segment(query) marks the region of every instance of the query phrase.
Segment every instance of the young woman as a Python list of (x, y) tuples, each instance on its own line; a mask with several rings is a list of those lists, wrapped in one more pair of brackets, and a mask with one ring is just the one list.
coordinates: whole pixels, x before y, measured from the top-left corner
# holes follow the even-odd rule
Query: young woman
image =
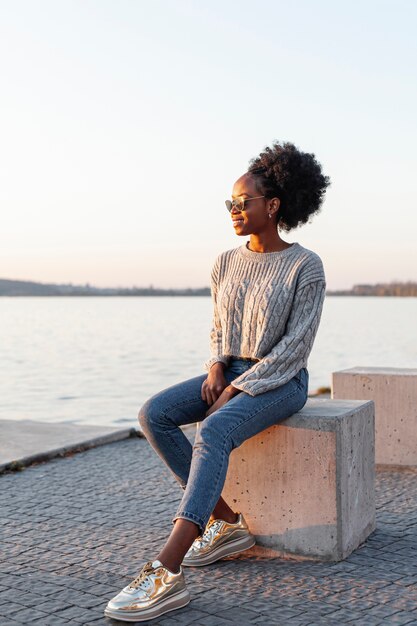
[[(213, 267), (211, 284), (214, 312), (211, 334), (211, 358), (204, 364), (208, 373), (185, 381), (162, 391), (148, 400), (139, 412), (140, 424), (149, 442), (167, 465), (185, 492), (173, 520), (174, 527), (166, 543), (154, 560), (146, 563), (136, 578), (108, 603), (104, 615), (123, 621), (145, 621), (186, 605), (191, 599), (185, 584), (182, 566), (206, 566), (226, 556), (251, 548), (255, 541), (242, 514), (234, 511), (221, 497), (231, 451), (249, 438), (299, 411), (306, 404), (308, 384), (307, 362), (319, 324), (325, 293), (325, 277), (320, 257), (297, 242), (290, 244), (282, 239), (279, 231), (289, 231), (306, 222), (320, 209), (329, 180), (323, 173), (313, 154), (303, 153), (290, 143), (275, 143), (251, 162), (248, 171), (234, 183), (232, 200), (226, 201), (236, 235), (250, 238), (245, 244), (219, 255)], [(179, 426), (201, 421), (193, 447)]]

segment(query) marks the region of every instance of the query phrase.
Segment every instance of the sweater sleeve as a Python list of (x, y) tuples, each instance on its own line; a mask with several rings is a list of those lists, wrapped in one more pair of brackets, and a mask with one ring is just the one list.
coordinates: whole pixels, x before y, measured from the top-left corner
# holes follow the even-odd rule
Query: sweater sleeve
[(221, 362), (227, 365), (229, 361), (229, 358), (223, 354), (223, 336), (221, 322), (218, 310), (217, 301), (219, 283), (220, 267), (220, 255), (216, 260), (211, 273), (211, 293), (213, 304), (213, 310), (212, 327), (210, 333), (210, 353), (211, 357), (204, 363), (204, 366), (207, 371), (217, 362)]
[(311, 351), (318, 328), (321, 316), (325, 294), (326, 284), (324, 278), (305, 284), (296, 291), (290, 314), (286, 326), (284, 334), (278, 342), (262, 359), (241, 375), (232, 381), (232, 385), (238, 389), (254, 396), (279, 387), (283, 385), (296, 375), (300, 369), (307, 366), (308, 357)]

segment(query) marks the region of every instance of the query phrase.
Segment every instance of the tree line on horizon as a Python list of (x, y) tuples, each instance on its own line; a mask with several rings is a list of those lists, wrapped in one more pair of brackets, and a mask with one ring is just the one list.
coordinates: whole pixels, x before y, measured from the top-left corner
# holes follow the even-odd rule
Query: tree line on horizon
[[(20, 281), (5, 279), (0, 279), (0, 296), (14, 297), (31, 296), (160, 296), (210, 296), (210, 287), (197, 288), (171, 289), (156, 288), (152, 286), (147, 287), (117, 288), (101, 288), (92, 286), (88, 283), (84, 285), (62, 284), (47, 284), (28, 281)], [(406, 297), (417, 297), (417, 282), (410, 281), (406, 282), (395, 281), (390, 283), (366, 284), (356, 285), (350, 290), (328, 290), (326, 295), (349, 296), (383, 296)]]
[(417, 297), (417, 282), (410, 281), (404, 282), (395, 281), (389, 283), (365, 284), (355, 285), (352, 289), (348, 290), (327, 291), (327, 295), (342, 295), (365, 296), (384, 296), (407, 297)]

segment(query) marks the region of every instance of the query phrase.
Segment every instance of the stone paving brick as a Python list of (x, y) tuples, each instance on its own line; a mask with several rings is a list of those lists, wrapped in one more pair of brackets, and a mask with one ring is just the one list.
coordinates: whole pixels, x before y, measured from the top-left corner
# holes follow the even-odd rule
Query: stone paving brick
[(43, 619), (47, 617), (47, 613), (40, 611), (35, 608), (20, 607), (20, 609), (9, 616), (18, 622), (25, 624), (30, 623), (31, 620), (36, 619)]
[(0, 607), (0, 616), (5, 617), (9, 617), (19, 612), (19, 611), (23, 611), (25, 607), (15, 602), (10, 601), (10, 602), (3, 603)]
[(350, 622), (351, 621), (355, 621), (360, 622), (363, 616), (362, 612), (354, 609), (350, 607), (341, 608), (332, 613), (326, 615), (326, 617), (333, 620), (335, 624), (337, 623), (341, 624)]
[[(43, 602), (47, 598), (43, 598), (36, 594), (26, 591), (17, 595), (15, 590), (8, 590), (11, 595), (11, 599), (18, 603), (20, 607), (25, 607), (30, 608), (35, 606), (38, 607), (39, 602)], [(1, 609), (0, 612), (1, 615)]]
[[(318, 614), (312, 613), (313, 614), (306, 613), (302, 613), (290, 618), (289, 623), (293, 626), (304, 626), (312, 624), (320, 624), (326, 620), (326, 616)], [(269, 618), (265, 617), (265, 623), (268, 624), (268, 619)], [(277, 619), (280, 620), (279, 614), (277, 614)]]
[[(135, 577), (144, 562), (155, 557), (172, 527), (171, 520), (183, 492), (144, 439), (130, 439), (27, 468), (23, 472), (1, 475), (2, 507), (0, 514), (0, 626), (35, 624), (42, 626), (112, 626), (117, 623), (104, 617), (103, 610), (108, 600)], [(322, 563), (261, 557), (253, 550), (223, 560), (207, 568), (187, 568), (185, 573), (192, 600), (188, 606), (152, 621), (152, 626), (206, 626), (239, 625), (339, 626), (356, 622), (360, 626), (417, 625), (417, 517), (416, 512), (417, 478), (415, 473), (398, 471), (377, 472), (377, 529), (355, 553), (341, 563)]]
[[(235, 623), (249, 622), (251, 623), (259, 618), (259, 613), (244, 607), (239, 606), (237, 607), (229, 608), (225, 610), (223, 609), (214, 613), (224, 619), (229, 620)], [(212, 611), (216, 607), (212, 607)]]
[(89, 620), (99, 617), (97, 613), (84, 608), (84, 607), (71, 606), (63, 610), (59, 611), (58, 617), (74, 621), (81, 624)]
[[(172, 611), (171, 613), (166, 614), (163, 618), (163, 622), (164, 626), (177, 626), (182, 623), (180, 619), (177, 619), (171, 615), (173, 615)], [(161, 621), (157, 621), (155, 619), (151, 626), (156, 626), (161, 624)], [(180, 611), (174, 613), (174, 615), (179, 615)], [(106, 622), (107, 624), (110, 622)]]
[(65, 619), (59, 617), (59, 615), (51, 614), (50, 616), (44, 617), (40, 619), (32, 620), (28, 623), (35, 626), (69, 626), (69, 621)]
[(390, 626), (400, 625), (404, 625), (408, 624), (413, 621), (415, 621), (416, 617), (415, 614), (414, 614), (401, 611), (399, 612), (394, 614), (389, 617), (387, 621)]
[[(193, 598), (192, 599), (192, 604), (195, 608), (207, 613), (214, 613), (214, 609), (221, 615), (223, 611), (227, 611), (234, 608), (236, 604), (234, 597), (227, 600), (229, 601), (220, 600), (216, 599), (214, 603), (212, 597), (208, 599), (203, 593), (198, 596), (195, 595), (194, 588), (192, 591)], [(176, 614), (174, 612), (174, 617)]]
[(413, 593), (417, 593), (417, 571), (416, 574), (409, 572), (409, 575), (403, 576), (401, 580), (396, 581), (397, 585), (401, 587), (409, 587), (408, 591), (412, 594)]
[[(185, 622), (188, 624), (193, 624), (196, 626), (231, 626), (236, 623), (216, 615), (208, 615), (203, 618), (199, 618), (195, 621), (189, 622)], [(165, 622), (160, 622), (163, 623), (165, 626)]]
[[(68, 604), (64, 602), (54, 599), (56, 600), (46, 600), (45, 602), (41, 601), (36, 604), (36, 608), (41, 611), (48, 615), (54, 615), (61, 611), (62, 611), (68, 608)], [(34, 604), (30, 605), (34, 607)]]

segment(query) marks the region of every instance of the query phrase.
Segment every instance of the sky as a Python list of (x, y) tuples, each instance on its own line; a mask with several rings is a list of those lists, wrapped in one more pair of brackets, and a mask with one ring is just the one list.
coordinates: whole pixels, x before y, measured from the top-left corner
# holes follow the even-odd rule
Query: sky
[(318, 252), (324, 263), (328, 289), (345, 289), (359, 283), (417, 280), (417, 189), (415, 172), (417, 91), (416, 66), (417, 3), (413, 0), (355, 0), (351, 2), (258, 0), (59, 0), (0, 0), (0, 278), (105, 286), (208, 287), (211, 267), (218, 253), (246, 242), (235, 234), (223, 201), (230, 197), (234, 181), (246, 171), (250, 159), (274, 141), (291, 141), (303, 151), (314, 153), (332, 182), (320, 213), (309, 223), (281, 237)]

